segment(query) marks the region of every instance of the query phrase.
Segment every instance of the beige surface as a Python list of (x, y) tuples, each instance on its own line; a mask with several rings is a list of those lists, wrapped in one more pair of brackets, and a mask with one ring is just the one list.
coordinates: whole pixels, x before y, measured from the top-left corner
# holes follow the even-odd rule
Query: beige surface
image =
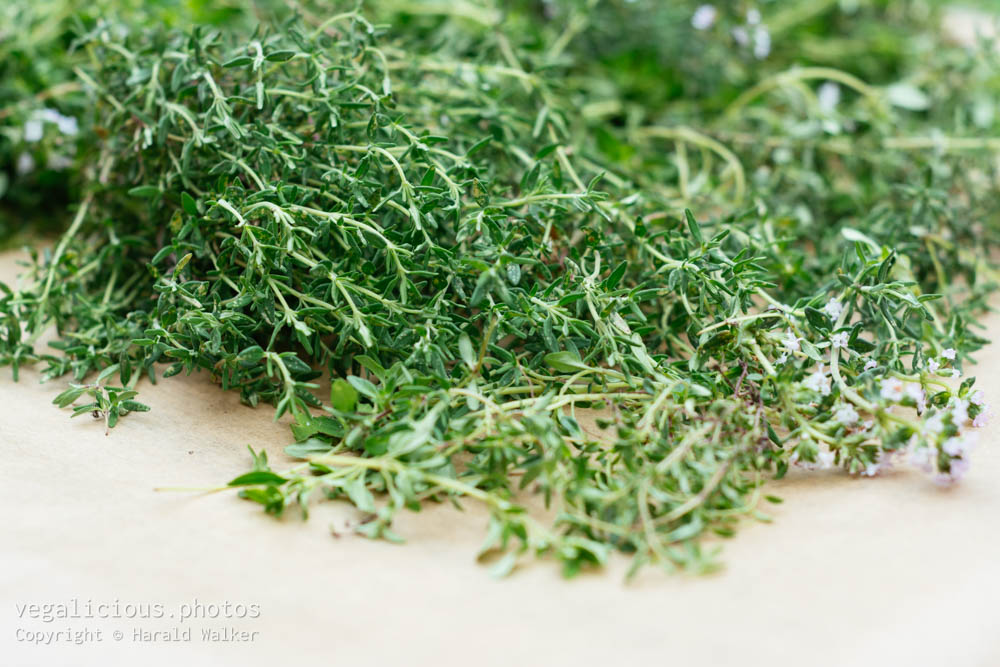
[[(707, 578), (680, 578), (647, 569), (633, 585), (623, 584), (624, 559), (604, 572), (565, 582), (551, 563), (532, 564), (505, 581), (493, 581), (473, 557), (484, 530), (484, 513), (471, 506), (464, 514), (447, 507), (404, 516), (397, 528), (409, 541), (401, 547), (350, 536), (331, 538), (328, 526), (348, 515), (344, 509), (320, 507), (309, 522), (273, 520), (231, 494), (197, 495), (152, 492), (161, 484), (215, 485), (247, 470), (247, 444), (266, 447), (279, 465), (288, 430), (271, 422), (269, 409), (249, 410), (202, 378), (173, 378), (141, 392), (154, 411), (126, 418), (109, 438), (90, 418), (74, 419), (47, 404), (63, 385), (40, 386), (32, 372), (15, 385), (4, 368), (0, 374), (0, 502), (4, 508), (0, 549), (0, 665), (260, 665), (276, 662), (340, 665), (560, 665), (625, 664), (720, 665), (1000, 665), (1000, 461), (995, 424), (985, 430), (971, 473), (961, 486), (943, 491), (919, 474), (901, 471), (874, 479), (852, 479), (843, 474), (795, 474), (771, 487), (787, 501), (769, 508), (774, 524), (748, 523), (726, 546), (724, 572)], [(168, 614), (184, 602), (259, 604), (260, 618), (193, 622), (191, 642), (136, 644), (133, 628), (167, 629), (178, 620), (61, 620), (50, 623), (19, 617), (17, 605), (73, 600), (100, 602), (160, 603)], [(32, 646), (16, 641), (16, 630), (60, 630), (68, 627), (102, 629), (102, 643)], [(975, 370), (991, 403), (1000, 406), (1000, 345), (985, 349)], [(201, 641), (201, 629), (225, 626), (258, 633), (255, 641), (239, 644)], [(0, 280), (12, 278), (10, 255), (0, 259)], [(987, 319), (994, 336), (1000, 332), (1000, 316)], [(125, 632), (123, 641), (113, 642), (114, 629)]]

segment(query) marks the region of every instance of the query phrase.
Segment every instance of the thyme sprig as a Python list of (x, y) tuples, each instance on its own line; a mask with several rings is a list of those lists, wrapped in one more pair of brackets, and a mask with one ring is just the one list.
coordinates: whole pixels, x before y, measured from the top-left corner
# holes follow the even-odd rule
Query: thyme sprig
[[(494, 568), (505, 574), (525, 552), (555, 556), (569, 575), (620, 550), (645, 563), (705, 570), (716, 562), (700, 540), (707, 532), (730, 536), (740, 516), (756, 514), (763, 483), (797, 464), (873, 476), (904, 456), (946, 482), (965, 472), (972, 440), (966, 429), (985, 420), (986, 408), (972, 381), (949, 383), (984, 341), (973, 329), (995, 280), (988, 254), (997, 234), (994, 147), (966, 131), (974, 120), (962, 93), (994, 86), (983, 52), (917, 51), (904, 80), (897, 63), (861, 58), (850, 72), (819, 57), (801, 67), (792, 52), (730, 49), (726, 39), (760, 20), (739, 11), (691, 26), (691, 7), (669, 3), (560, 3), (511, 3), (505, 16), (493, 4), (385, 3), (310, 20), (311, 13), (247, 33), (212, 29), (120, 31), (98, 22), (80, 36), (75, 77), (92, 101), (79, 173), (80, 204), (54, 250), (36, 258), (24, 287), (0, 295), (0, 361), (13, 367), (39, 363), (47, 379), (71, 374), (77, 383), (55, 400), (66, 407), (86, 393), (107, 423), (146, 406), (134, 401), (139, 380), (204, 370), (250, 405), (268, 402), (293, 421), (295, 468), (274, 472), (262, 452), (232, 486), (276, 515), (317, 498), (347, 499), (368, 516), (357, 532), (393, 539), (393, 515), (431, 501), (468, 499), (483, 503), (492, 515), (483, 555), (501, 554)], [(659, 93), (629, 53), (655, 55), (657, 77), (693, 70), (691, 45), (716, 44), (703, 61), (727, 66)], [(828, 7), (833, 33), (909, 8), (904, 1), (847, 15)], [(787, 45), (808, 45), (811, 31), (777, 16)], [(533, 517), (522, 499), (537, 490), (556, 517), (550, 522)], [(53, 324), (59, 332), (54, 353), (37, 350), (37, 338)], [(649, 25), (680, 32), (688, 43), (649, 39)], [(603, 43), (609, 25), (629, 40)], [(596, 437), (582, 416), (597, 414)], [(100, 385), (117, 374), (121, 389)]]

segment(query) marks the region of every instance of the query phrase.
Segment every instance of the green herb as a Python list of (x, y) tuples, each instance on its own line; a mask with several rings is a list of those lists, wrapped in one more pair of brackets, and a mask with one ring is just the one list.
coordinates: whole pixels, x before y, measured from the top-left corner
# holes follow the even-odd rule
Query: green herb
[[(0, 295), (0, 364), (40, 364), (46, 377), (101, 375), (94, 386), (73, 385), (56, 402), (67, 407), (86, 391), (110, 427), (121, 413), (143, 409), (132, 400), (138, 379), (204, 370), (250, 405), (266, 402), (293, 418), (295, 468), (273, 472), (263, 454), (231, 485), (275, 515), (315, 497), (346, 499), (368, 515), (357, 532), (392, 539), (395, 512), (442, 500), (481, 502), (492, 514), (483, 553), (505, 575), (525, 552), (553, 556), (569, 576), (620, 551), (644, 563), (702, 571), (717, 564), (702, 535), (730, 535), (741, 516), (754, 515), (766, 481), (799, 464), (873, 475), (905, 455), (947, 482), (968, 466), (967, 422), (986, 419), (981, 394), (946, 382), (984, 342), (973, 326), (995, 284), (989, 252), (998, 234), (995, 159), (997, 121), (986, 106), (997, 87), (993, 52), (949, 49), (936, 42), (915, 2), (864, 4), (849, 14), (835, 5), (756, 18), (742, 11), (693, 22), (694, 3), (506, 3), (506, 14), (487, 3), (373, 3), (372, 9), (289, 19), (257, 30), (113, 31), (100, 23), (81, 37), (74, 73), (91, 101), (78, 174), (81, 194), (68, 229), (50, 252), (36, 258), (24, 287)], [(553, 522), (534, 518), (522, 501), (535, 492), (556, 512)], [(39, 351), (34, 341), (53, 324), (59, 332), (54, 353)], [(124, 390), (99, 385), (116, 374)], [(594, 414), (603, 439), (584, 426)]]

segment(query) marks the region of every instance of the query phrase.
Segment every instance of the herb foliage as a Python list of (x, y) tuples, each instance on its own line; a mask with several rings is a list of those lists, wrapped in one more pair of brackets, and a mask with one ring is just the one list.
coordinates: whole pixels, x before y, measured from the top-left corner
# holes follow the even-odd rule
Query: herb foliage
[[(503, 575), (527, 552), (555, 557), (569, 576), (621, 550), (635, 561), (701, 571), (715, 566), (715, 550), (702, 548), (704, 534), (731, 535), (740, 517), (757, 512), (764, 482), (799, 464), (872, 475), (906, 456), (944, 481), (958, 478), (969, 463), (968, 421), (983, 422), (986, 408), (970, 380), (947, 382), (984, 343), (974, 324), (996, 282), (989, 255), (997, 234), (995, 131), (996, 51), (950, 49), (939, 43), (921, 2), (867, 2), (848, 12), (831, 3), (766, 4), (762, 20), (735, 3), (698, 29), (690, 3), (564, 1), (547, 3), (383, 2), (268, 21), (256, 28), (119, 29), (107, 21), (77, 19), (76, 50), (59, 66), (78, 89), (61, 102), (80, 117), (68, 227), (49, 252), (37, 253), (21, 288), (0, 286), (0, 364), (41, 366), (46, 380), (70, 375), (74, 381), (55, 403), (102, 417), (108, 425), (146, 406), (134, 400), (140, 381), (203, 370), (250, 405), (268, 403), (293, 418), (295, 468), (275, 473), (262, 452), (231, 486), (275, 515), (318, 498), (347, 499), (370, 517), (356, 531), (393, 540), (393, 515), (432, 501), (468, 499), (486, 504), (492, 514), (483, 551)], [(521, 502), (533, 490), (554, 510), (554, 522), (536, 519)], [(47, 352), (36, 341), (53, 324), (59, 333)], [(596, 409), (603, 439), (580, 425)], [(14, 183), (23, 197), (39, 196), (30, 182)]]

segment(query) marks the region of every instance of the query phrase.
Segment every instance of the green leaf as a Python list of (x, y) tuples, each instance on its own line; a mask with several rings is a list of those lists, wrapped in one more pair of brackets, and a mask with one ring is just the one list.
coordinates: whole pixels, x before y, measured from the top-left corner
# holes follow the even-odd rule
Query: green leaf
[(374, 497), (368, 489), (363, 478), (364, 477), (356, 477), (344, 482), (342, 487), (350, 500), (359, 510), (366, 512), (375, 512), (377, 508), (374, 501)]
[(686, 209), (684, 211), (689, 231), (698, 244), (702, 244), (704, 240), (700, 226), (690, 209)]
[(84, 393), (86, 387), (79, 386), (74, 387), (70, 387), (55, 397), (52, 402), (60, 408), (64, 408), (72, 403)]
[(824, 312), (812, 307), (806, 307), (805, 310), (806, 318), (811, 326), (821, 331), (827, 331), (830, 327), (830, 319)]
[(297, 52), (290, 50), (280, 50), (278, 51), (273, 51), (265, 56), (265, 60), (272, 62), (286, 62), (295, 56)]
[(850, 347), (854, 350), (862, 354), (868, 353), (876, 349), (878, 347), (873, 343), (861, 338), (856, 338), (850, 343)]
[(839, 231), (843, 237), (853, 242), (858, 242), (866, 245), (871, 249), (873, 253), (877, 253), (881, 252), (881, 245), (879, 244), (867, 235), (857, 230), (850, 227), (844, 227)]
[(915, 86), (909, 83), (901, 82), (889, 86), (886, 90), (886, 96), (889, 102), (894, 106), (912, 111), (922, 111), (931, 107), (931, 100), (925, 93)]
[(465, 154), (467, 158), (472, 156), (479, 151), (489, 145), (492, 140), (492, 137), (486, 137), (481, 139), (475, 143), (467, 150)]
[(544, 360), (547, 366), (557, 371), (565, 373), (575, 373), (589, 368), (582, 362), (578, 354), (566, 350), (557, 352), (546, 354)]
[(508, 576), (516, 566), (518, 558), (516, 552), (511, 551), (504, 554), (493, 565), (489, 571), (490, 576), (497, 578), (503, 578)]
[(149, 185), (135, 186), (127, 191), (129, 196), (141, 198), (147, 198), (147, 199), (155, 197), (163, 193), (159, 187)]
[(334, 447), (331, 443), (319, 438), (310, 438), (302, 442), (293, 444), (285, 447), (284, 450), (287, 455), (294, 458), (305, 459), (318, 454), (328, 453)]
[(173, 272), (173, 275), (175, 279), (179, 276), (184, 267), (189, 263), (193, 256), (193, 253), (187, 253), (179, 260)]
[(386, 371), (378, 361), (366, 355), (355, 356), (354, 360), (373, 375), (381, 381), (383, 381), (386, 375)]
[(116, 363), (110, 365), (106, 367), (100, 372), (96, 378), (96, 383), (99, 383), (115, 374), (115, 373), (119, 372), (120, 364)]
[[(331, 384), (330, 401), (333, 408), (341, 412), (349, 412), (353, 411), (357, 403), (359, 395), (358, 391), (352, 383), (339, 377)], [(368, 397), (373, 397), (373, 394)]]
[(558, 302), (558, 306), (565, 306), (575, 302), (582, 299), (586, 296), (583, 292), (564, 295)]
[(238, 56), (226, 62), (221, 66), (224, 68), (229, 68), (242, 67), (249, 65), (253, 63), (253, 58), (249, 56)]
[(233, 487), (237, 486), (258, 485), (264, 484), (269, 485), (277, 485), (284, 484), (287, 480), (283, 477), (272, 472), (259, 470), (247, 473), (237, 477), (229, 482), (227, 485)]
[(351, 375), (347, 377), (347, 382), (362, 395), (372, 400), (376, 399), (378, 395), (378, 391), (374, 384), (363, 378)]
[(183, 210), (190, 215), (198, 215), (197, 204), (193, 197), (186, 192), (181, 192), (181, 201)]
[(465, 363), (470, 370), (474, 370), (478, 362), (477, 356), (472, 344), (471, 340), (468, 335), (463, 333), (459, 338), (459, 347), (460, 353)]
[(609, 276), (606, 280), (605, 286), (609, 291), (615, 289), (624, 275), (628, 266), (627, 260), (620, 263)]
[(242, 498), (256, 502), (264, 506), (265, 511), (270, 514), (280, 515), (284, 509), (285, 497), (281, 490), (275, 486), (268, 486), (261, 489), (250, 488), (241, 490), (239, 494)]
[(252, 345), (241, 351), (237, 357), (240, 362), (247, 365), (255, 365), (261, 361), (264, 358), (265, 354), (264, 350), (258, 345)]

